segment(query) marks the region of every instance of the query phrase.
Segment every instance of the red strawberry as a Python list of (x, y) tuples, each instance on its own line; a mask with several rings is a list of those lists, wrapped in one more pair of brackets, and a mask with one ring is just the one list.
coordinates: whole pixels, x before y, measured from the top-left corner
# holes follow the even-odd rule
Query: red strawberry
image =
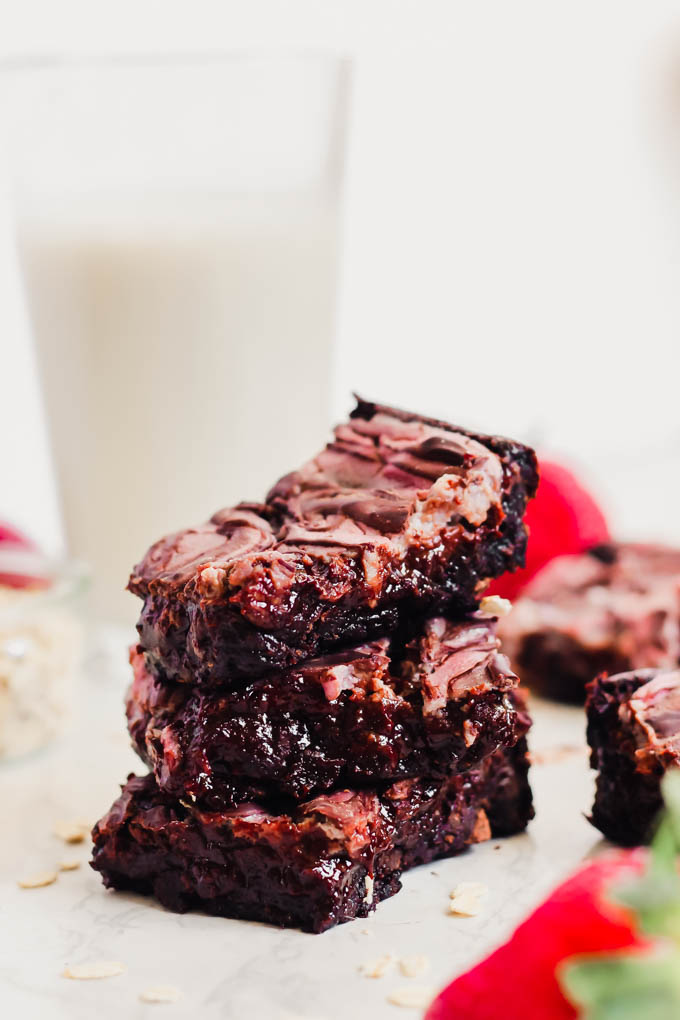
[(45, 577), (41, 576), (40, 567), (45, 567), (42, 562), (38, 563), (41, 559), (38, 549), (33, 541), (13, 526), (5, 522), (0, 522), (0, 585), (17, 588), (22, 588), (30, 586), (43, 587), (49, 583)]
[(646, 857), (643, 850), (610, 853), (588, 864), (561, 885), (516, 929), (510, 940), (475, 967), (451, 983), (429, 1007), (425, 1020), (497, 1020), (502, 1016), (504, 1020), (566, 1020), (577, 1017), (577, 1012), (563, 995), (556, 974), (559, 964), (568, 958), (582, 954), (603, 953), (630, 947), (645, 948), (650, 944), (636, 934), (633, 913), (605, 901), (603, 893), (612, 882), (641, 873)]
[(604, 516), (594, 499), (567, 469), (555, 463), (540, 460), (540, 479), (536, 497), (529, 504), (525, 517), (529, 532), (529, 537), (525, 568), (513, 573), (508, 573), (495, 580), (488, 589), (488, 594), (495, 594), (508, 598), (515, 598), (539, 569), (558, 555), (582, 552), (588, 548), (610, 540), (610, 533)]

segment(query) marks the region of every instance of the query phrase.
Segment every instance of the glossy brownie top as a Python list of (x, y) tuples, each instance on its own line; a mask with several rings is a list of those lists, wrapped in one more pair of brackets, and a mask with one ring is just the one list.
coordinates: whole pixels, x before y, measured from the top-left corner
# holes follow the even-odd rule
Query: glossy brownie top
[(636, 756), (642, 763), (647, 755), (656, 757), (660, 755), (680, 756), (680, 670), (664, 671), (643, 670), (636, 673), (622, 674), (609, 681), (613, 685), (620, 681), (625, 682), (633, 678), (642, 683), (619, 706), (619, 715), (622, 722), (634, 728), (636, 736)]
[[(381, 598), (394, 570), (412, 550), (436, 548), (446, 528), (449, 541), (455, 542), (457, 532), (468, 534), (488, 522), (495, 528), (505, 515), (504, 498), (517, 481), (525, 487), (527, 498), (533, 494), (537, 480), (535, 458), (531, 450), (511, 441), (469, 433), (454, 426), (360, 401), (349, 422), (336, 428), (334, 438), (323, 451), (297, 471), (285, 476), (271, 489), (264, 504), (243, 504), (217, 512), (206, 524), (178, 532), (158, 541), (134, 569), (128, 587), (141, 597), (184, 593), (193, 600), (229, 599), (239, 591), (239, 599), (254, 583), (259, 597), (246, 607), (255, 625), (268, 627), (266, 603), (285, 600), (301, 570), (314, 571), (313, 561), (337, 560), (337, 575), (328, 580), (330, 600), (341, 598), (345, 587), (356, 584), (356, 576), (343, 577), (343, 560), (350, 554), (355, 564), (358, 556), (367, 602)], [(267, 598), (262, 598), (262, 583), (266, 584)]]

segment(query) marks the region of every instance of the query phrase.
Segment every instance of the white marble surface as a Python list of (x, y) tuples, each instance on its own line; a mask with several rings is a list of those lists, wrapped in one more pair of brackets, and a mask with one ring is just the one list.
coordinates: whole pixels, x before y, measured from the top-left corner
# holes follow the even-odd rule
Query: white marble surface
[[(586, 763), (583, 711), (534, 702), (533, 750), (539, 760), (532, 769), (537, 815), (525, 835), (481, 845), (466, 854), (405, 875), (402, 892), (379, 906), (376, 914), (316, 936), (199, 915), (172, 915), (142, 897), (105, 891), (97, 875), (86, 866), (88, 846), (65, 847), (50, 831), (57, 819), (96, 818), (110, 805), (124, 776), (138, 765), (126, 742), (121, 700), (127, 676), (123, 636), (110, 636), (106, 647), (90, 658), (83, 682), (84, 708), (65, 737), (49, 749), (24, 761), (0, 765), (0, 796), (4, 820), (0, 845), (0, 1013), (3, 1017), (77, 1020), (200, 1016), (202, 1020), (330, 1020), (419, 1016), (419, 1010), (400, 1009), (386, 1002), (390, 991), (413, 982), (438, 988), (498, 943), (561, 876), (599, 845), (598, 835), (583, 818), (591, 800), (592, 778)], [(430, 960), (430, 973), (416, 979), (404, 978), (395, 967), (379, 980), (362, 977), (359, 965), (386, 953), (400, 956), (424, 953)], [(482, 881), (490, 891), (480, 916), (464, 919), (447, 915), (448, 893), (459, 881)], [(66, 965), (95, 959), (117, 960), (127, 965), (124, 975), (100, 981), (69, 981), (60, 975)], [(25, 874), (53, 866), (65, 856), (78, 856), (84, 864), (76, 871), (61, 873), (55, 885), (31, 890), (19, 889), (16, 881)], [(142, 1004), (139, 992), (159, 984), (173, 984), (181, 990), (179, 1002), (169, 1005)]]

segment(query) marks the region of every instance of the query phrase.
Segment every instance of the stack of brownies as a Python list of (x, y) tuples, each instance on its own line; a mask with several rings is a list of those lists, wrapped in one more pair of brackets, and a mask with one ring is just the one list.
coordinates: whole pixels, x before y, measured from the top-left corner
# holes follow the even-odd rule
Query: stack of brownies
[(143, 600), (126, 715), (135, 748), (152, 773), (128, 779), (119, 799), (94, 829), (94, 865), (109, 886), (151, 893), (172, 910), (198, 909), (318, 931), (366, 913), (399, 889), (402, 871), (487, 838), (521, 831), (532, 815), (526, 742), (530, 722), (514, 676), (496, 638), (495, 599), (481, 599), (488, 580), (522, 564), (526, 542), (523, 513), (538, 484), (535, 455), (525, 446), (360, 400), (348, 423), (337, 427), (333, 441), (317, 457), (276, 484), (263, 504), (244, 504), (216, 513), (207, 524), (166, 537), (154, 545), (134, 571), (128, 587)]

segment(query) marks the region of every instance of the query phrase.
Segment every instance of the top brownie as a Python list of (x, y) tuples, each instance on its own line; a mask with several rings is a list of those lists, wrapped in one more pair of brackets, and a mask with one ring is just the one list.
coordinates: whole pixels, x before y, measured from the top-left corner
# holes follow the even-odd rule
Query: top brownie
[(360, 400), (349, 422), (336, 428), (333, 441), (312, 460), (274, 485), (263, 504), (244, 504), (217, 512), (206, 524), (175, 533), (155, 543), (133, 571), (128, 587), (145, 602), (137, 629), (148, 664), (157, 678), (196, 683), (226, 683), (270, 669), (286, 667), (344, 644), (353, 644), (400, 629), (416, 617), (439, 610), (464, 613), (475, 609), (489, 579), (523, 565), (526, 542), (523, 514), (539, 480), (534, 451), (511, 440), (476, 434), (442, 422)]

